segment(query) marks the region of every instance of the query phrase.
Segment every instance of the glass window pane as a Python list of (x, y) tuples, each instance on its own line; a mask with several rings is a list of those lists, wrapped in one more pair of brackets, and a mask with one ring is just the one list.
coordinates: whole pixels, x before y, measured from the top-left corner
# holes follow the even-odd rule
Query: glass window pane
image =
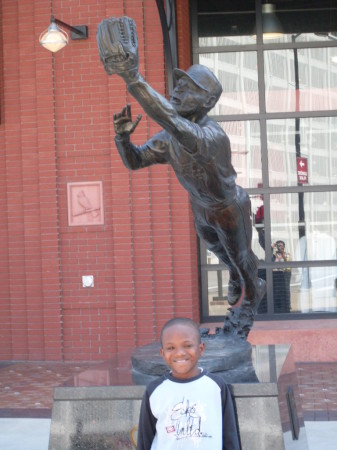
[(232, 154), (232, 164), (237, 173), (237, 184), (245, 188), (256, 187), (261, 184), (262, 179), (261, 156), (260, 129), (260, 125), (258, 121), (234, 121), (230, 122), (219, 122), (219, 123), (230, 139)]
[[(283, 43), (292, 42), (295, 36), (297, 41), (302, 42), (323, 41), (332, 40), (336, 37), (337, 23), (337, 10), (335, 2), (331, 0), (321, 0), (313, 5), (312, 2), (298, 1), (282, 1), (269, 2), (275, 5), (274, 14), (266, 13), (262, 14), (262, 21), (267, 21), (274, 16), (280, 22), (283, 29), (280, 35), (263, 34), (264, 43)], [(221, 0), (214, 0), (210, 2), (199, 0), (197, 8), (198, 12), (198, 24), (199, 46), (234, 45), (238, 45), (255, 43), (256, 35), (255, 18), (255, 0), (244, 0), (233, 2), (225, 2)], [(270, 3), (262, 1), (262, 3)]]
[(267, 112), (278, 112), (307, 111), (329, 110), (337, 108), (337, 64), (332, 61), (332, 57), (337, 57), (337, 48), (317, 48), (313, 49), (293, 49), (264, 51), (265, 74), (266, 106)]
[(280, 240), (284, 241), (286, 252), (290, 253), (290, 259), (294, 261), (303, 261), (336, 260), (337, 224), (337, 192), (315, 192), (317, 193), (283, 194), (277, 194), (271, 195), (270, 201), (271, 215), (271, 239), (273, 244)]
[[(291, 293), (291, 282), (292, 272), (290, 268), (284, 269), (276, 269), (272, 271), (273, 293), (273, 299), (274, 313), (288, 313), (292, 312)], [(268, 313), (267, 306), (267, 295), (265, 295), (260, 304), (258, 308), (258, 314), (264, 314)], [(258, 276), (263, 279), (266, 279), (266, 269), (259, 269)]]
[[(256, 37), (252, 35), (246, 36), (222, 36), (200, 37), (199, 40), (199, 47), (206, 47), (213, 46), (215, 47), (220, 46), (239, 45), (256, 44)], [(252, 32), (253, 34), (253, 29)]]
[(199, 0), (197, 8), (198, 12), (198, 24), (199, 46), (212, 46), (233, 45), (254, 44), (255, 40), (253, 36), (255, 24), (255, 0), (247, 0), (239, 2), (232, 2), (216, 1), (208, 2), (204, 0)]
[(301, 184), (316, 185), (337, 184), (337, 117), (321, 117), (319, 118), (307, 118), (271, 120), (267, 121), (267, 137), (269, 172), (269, 183), (271, 187), (280, 186), (295, 186)]
[[(283, 29), (283, 33), (273, 37), (269, 35), (263, 37), (264, 43), (283, 43), (292, 42), (295, 36), (297, 42), (327, 41), (334, 38), (335, 34), (330, 31), (337, 29), (337, 11), (336, 4), (330, 0), (321, 0), (313, 5), (308, 2), (300, 1), (295, 1), (287, 2), (283, 1), (279, 2), (269, 2), (276, 3), (276, 7), (274, 13), (281, 24)], [(265, 14), (266, 19), (269, 14)], [(317, 31), (314, 34), (313, 30)]]
[(252, 217), (253, 230), (252, 239), (252, 249), (255, 254), (259, 260), (265, 260), (265, 240), (264, 217), (264, 203), (262, 195), (254, 195), (249, 197), (251, 199)]
[(220, 260), (219, 259), (214, 253), (207, 249), (206, 248), (207, 256), (207, 263), (208, 265), (221, 264)]
[[(305, 267), (281, 269), (272, 270), (273, 294), (273, 305), (275, 314), (294, 313), (331, 312), (337, 312), (336, 285), (337, 270), (336, 266), (329, 266), (325, 267), (315, 267), (305, 268)], [(260, 303), (258, 310), (258, 314), (267, 314), (267, 296), (265, 296)], [(266, 270), (259, 268), (259, 276), (264, 279), (266, 278)]]
[(228, 286), (229, 276), (229, 272), (226, 270), (219, 270), (215, 271), (208, 271), (208, 295), (209, 315), (212, 316), (222, 315), (226, 315), (228, 310), (229, 306), (227, 299)]
[(326, 267), (297, 268), (292, 270), (291, 295), (292, 312), (310, 313), (311, 312), (337, 312), (336, 292), (337, 266), (328, 266)]
[(284, 33), (274, 37), (264, 36), (263, 39), (265, 44), (278, 43), (285, 43), (296, 42), (300, 43), (307, 42), (309, 43), (314, 42), (319, 42), (324, 43), (334, 41), (336, 36), (335, 33), (331, 33), (327, 31), (320, 33), (299, 33), (295, 32)]
[(223, 88), (223, 92), (219, 100), (210, 113), (212, 115), (223, 115), (238, 114), (257, 113), (259, 109), (257, 66), (257, 56), (256, 52), (231, 52), (225, 53), (199, 54), (199, 63), (208, 67), (212, 70), (219, 80)]

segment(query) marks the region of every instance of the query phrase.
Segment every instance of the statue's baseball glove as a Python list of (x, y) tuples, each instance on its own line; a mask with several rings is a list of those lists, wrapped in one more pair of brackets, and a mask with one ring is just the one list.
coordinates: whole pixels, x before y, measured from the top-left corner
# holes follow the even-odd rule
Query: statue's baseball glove
[(122, 16), (124, 17), (105, 19), (98, 25), (97, 34), (97, 42), (100, 58), (104, 66), (106, 71), (109, 75), (116, 74), (121, 74), (138, 70), (139, 57), (138, 56), (138, 42), (135, 22), (130, 17)]

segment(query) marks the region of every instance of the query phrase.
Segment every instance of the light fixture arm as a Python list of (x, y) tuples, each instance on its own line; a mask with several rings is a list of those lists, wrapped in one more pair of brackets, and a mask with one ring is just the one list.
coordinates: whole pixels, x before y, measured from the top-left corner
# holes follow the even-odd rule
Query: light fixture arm
[(334, 34), (330, 33), (329, 32), (327, 37), (331, 40), (336, 41), (337, 41), (337, 36)]
[(327, 33), (329, 32), (316, 32), (313, 34), (317, 35), (315, 36), (326, 37), (331, 40), (336, 41), (337, 41), (337, 36), (335, 32), (333, 33), (331, 32)]
[(51, 22), (53, 22), (68, 29), (70, 31), (70, 35), (71, 39), (75, 40), (78, 39), (84, 39), (88, 38), (88, 27), (85, 25), (80, 25), (75, 27), (68, 24), (56, 18), (52, 15), (51, 18)]

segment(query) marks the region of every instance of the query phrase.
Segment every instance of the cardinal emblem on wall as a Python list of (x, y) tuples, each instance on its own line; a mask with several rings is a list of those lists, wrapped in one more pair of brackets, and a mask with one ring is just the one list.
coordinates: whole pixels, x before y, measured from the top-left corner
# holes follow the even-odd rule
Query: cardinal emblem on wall
[(103, 197), (102, 186), (102, 182), (99, 181), (95, 182), (90, 182), (68, 183), (67, 187), (68, 213), (68, 222), (69, 226), (83, 226), (104, 224)]

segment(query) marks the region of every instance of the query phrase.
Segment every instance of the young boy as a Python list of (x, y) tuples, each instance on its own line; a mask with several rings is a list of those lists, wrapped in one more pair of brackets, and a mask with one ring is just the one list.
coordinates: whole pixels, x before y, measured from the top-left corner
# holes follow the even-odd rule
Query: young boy
[(143, 397), (139, 421), (137, 450), (240, 450), (237, 427), (231, 395), (229, 390), (222, 378), (204, 371), (198, 367), (198, 359), (204, 352), (205, 344), (201, 342), (200, 332), (198, 325), (188, 318), (174, 318), (166, 323), (161, 332), (161, 355), (172, 371), (149, 383)]

